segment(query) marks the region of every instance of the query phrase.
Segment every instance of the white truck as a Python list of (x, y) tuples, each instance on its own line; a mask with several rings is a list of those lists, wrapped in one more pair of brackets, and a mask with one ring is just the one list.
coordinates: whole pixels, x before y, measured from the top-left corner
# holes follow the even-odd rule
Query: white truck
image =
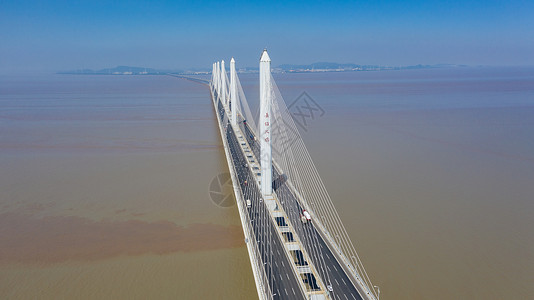
[(305, 223), (311, 222), (311, 215), (305, 210), (303, 210), (301, 215), (301, 219), (302, 223), (307, 224)]
[(246, 201), (247, 208), (250, 208), (251, 206), (251, 201), (252, 200), (248, 199)]

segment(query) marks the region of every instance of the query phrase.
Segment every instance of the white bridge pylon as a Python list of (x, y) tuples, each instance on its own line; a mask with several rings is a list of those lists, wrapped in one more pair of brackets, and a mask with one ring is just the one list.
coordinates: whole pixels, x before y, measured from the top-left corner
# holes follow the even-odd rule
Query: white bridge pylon
[(260, 144), (261, 185), (261, 190), (264, 197), (272, 195), (272, 147), (271, 130), (272, 126), (271, 117), (272, 113), (271, 108), (272, 99), (271, 72), (270, 68), (271, 60), (265, 48), (260, 59), (260, 118), (259, 122), (260, 126), (259, 130)]
[(230, 63), (230, 77), (228, 78), (225, 68), (225, 64), (224, 60), (213, 63), (212, 76), (210, 85), (215, 95), (216, 101), (220, 101), (225, 109), (228, 113), (232, 126), (237, 126), (239, 122), (247, 122), (254, 133), (256, 133), (256, 123), (248, 105), (247, 101), (239, 80), (236, 69), (236, 62), (234, 58), (231, 58)]
[(237, 75), (235, 67), (235, 62), (234, 58), (232, 58), (230, 64), (230, 101), (231, 123), (233, 126), (237, 126), (237, 116), (238, 112), (237, 111), (238, 104), (237, 103)]

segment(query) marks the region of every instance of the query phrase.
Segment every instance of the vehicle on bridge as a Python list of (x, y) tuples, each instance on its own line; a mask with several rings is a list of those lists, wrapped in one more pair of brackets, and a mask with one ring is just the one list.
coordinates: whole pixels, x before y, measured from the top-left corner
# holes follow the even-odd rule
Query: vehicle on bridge
[(302, 223), (307, 224), (305, 223), (311, 222), (311, 215), (305, 210), (303, 210), (301, 215), (301, 219)]

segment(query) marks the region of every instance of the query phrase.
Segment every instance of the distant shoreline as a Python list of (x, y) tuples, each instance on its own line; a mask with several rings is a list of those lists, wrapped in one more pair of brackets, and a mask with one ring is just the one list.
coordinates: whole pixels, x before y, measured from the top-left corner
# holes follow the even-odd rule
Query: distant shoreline
[[(422, 64), (407, 66), (398, 66), (394, 67), (390, 66), (368, 65), (345, 64), (329, 63), (315, 63), (308, 65), (283, 65), (273, 68), (272, 73), (315, 73), (338, 72), (354, 72), (404, 70), (423, 69), (446, 68), (467, 67), (467, 65), (441, 64), (431, 65), (422, 65)], [(212, 72), (204, 69), (180, 70), (159, 70), (150, 68), (123, 66), (98, 70), (85, 69), (57, 72), (57, 74), (82, 75), (166, 75), (170, 74), (177, 75), (208, 75)], [(237, 72), (241, 74), (248, 73), (258, 73), (258, 68), (240, 68)]]

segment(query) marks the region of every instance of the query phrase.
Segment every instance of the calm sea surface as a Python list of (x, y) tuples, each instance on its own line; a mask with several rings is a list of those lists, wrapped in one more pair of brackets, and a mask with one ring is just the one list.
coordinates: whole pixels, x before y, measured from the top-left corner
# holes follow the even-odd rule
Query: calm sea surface
[[(203, 85), (167, 76), (54, 76), (0, 77), (0, 299), (197, 299), (216, 298), (250, 299), (257, 296), (236, 207), (220, 208), (209, 199), (210, 180), (227, 169), (208, 89)], [(381, 287), (383, 299), (534, 299), (534, 85), (534, 68), (458, 68), (375, 72), (274, 75), (286, 103), (298, 103), (301, 92), (306, 92), (325, 113), (308, 119), (301, 131), (311, 154), (373, 282)], [(257, 75), (241, 75), (241, 82), (253, 108), (258, 100)]]

